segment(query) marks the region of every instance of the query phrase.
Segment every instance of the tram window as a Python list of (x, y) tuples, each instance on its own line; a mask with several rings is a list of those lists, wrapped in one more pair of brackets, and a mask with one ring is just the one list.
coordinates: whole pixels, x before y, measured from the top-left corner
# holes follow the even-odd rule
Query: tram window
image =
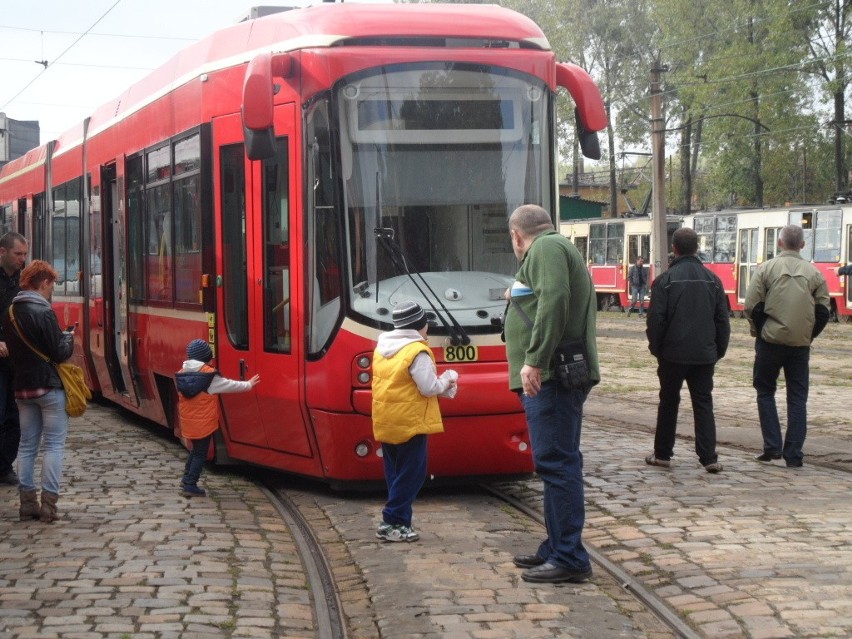
[(147, 182), (154, 182), (169, 178), (171, 174), (170, 147), (167, 145), (147, 153)]
[(4, 234), (12, 229), (12, 205), (6, 205), (4, 206), (0, 206), (0, 235)]
[(174, 143), (174, 175), (177, 176), (189, 172), (199, 170), (201, 161), (200, 136), (196, 134)]
[(622, 263), (624, 254), (624, 223), (613, 223), (611, 224), (596, 224), (591, 227), (590, 232), (589, 251), (593, 265), (616, 265)]
[(576, 236), (573, 241), (575, 246), (578, 250), (582, 257), (584, 261), (588, 262), (588, 238), (585, 236)]
[(765, 231), (764, 247), (763, 262), (773, 258), (777, 255), (778, 243), (778, 236), (780, 232), (780, 228), (776, 227), (771, 228), (766, 228)]
[(81, 249), (80, 242), (80, 232), (81, 180), (78, 178), (61, 185), (53, 190), (53, 209), (51, 217), (51, 236), (52, 240), (51, 255), (51, 263), (60, 275), (54, 290), (54, 294), (79, 294), (78, 273), (81, 267), (80, 262)]
[(272, 158), (263, 161), (262, 174), (264, 249), (264, 350), (283, 353), (291, 351), (291, 309), (289, 217), (290, 211), (289, 172), (289, 143), (287, 138), (277, 138), (275, 154)]
[(223, 307), (224, 324), (230, 343), (237, 349), (244, 350), (248, 349), (248, 326), (247, 251), (245, 192), (245, 160), (243, 144), (222, 146), (220, 150), (220, 198), (222, 215)]
[(698, 237), (698, 244), (699, 248), (698, 253), (699, 258), (704, 262), (712, 261), (714, 249), (714, 218), (710, 217), (699, 218), (694, 219), (694, 229)]
[(817, 220), (813, 238), (813, 262), (831, 262), (835, 263), (840, 261), (841, 230), (841, 221), (842, 211), (838, 210), (823, 210), (817, 212)]
[(737, 220), (736, 215), (729, 216), (720, 216), (716, 217), (716, 231), (714, 243), (713, 262), (734, 262), (736, 250), (736, 242)]
[[(650, 254), (650, 234), (644, 234), (640, 235), (630, 235), (628, 239), (628, 263), (633, 265), (640, 256), (647, 262)], [(646, 264), (645, 268), (648, 269), (650, 267)]]
[(175, 257), (176, 302), (200, 303), (202, 265), (201, 260), (201, 217), (199, 175), (195, 174), (185, 179), (176, 180), (174, 184)]
[(127, 271), (128, 275), (128, 293), (130, 300), (138, 302), (145, 299), (144, 286), (144, 263), (143, 256), (145, 252), (143, 199), (143, 159), (141, 154), (127, 159), (126, 170), (126, 181), (128, 186), (127, 201), (128, 255)]
[(814, 215), (813, 211), (791, 211), (789, 221), (791, 225), (797, 225), (802, 227), (803, 233), (804, 246), (800, 252), (802, 258), (809, 261), (813, 260), (814, 248)]
[(172, 260), (172, 214), (170, 192), (170, 185), (166, 183), (147, 190), (147, 214), (146, 219), (147, 225), (146, 276), (148, 299), (152, 301), (173, 301)]
[(309, 354), (319, 353), (329, 340), (337, 324), (342, 306), (339, 269), (341, 264), (338, 222), (336, 217), (335, 196), (336, 177), (332, 157), (332, 137), (326, 100), (316, 103), (307, 120), (307, 139), (309, 144), (308, 181), (313, 187), (309, 192), (309, 209), (308, 250), (314, 254), (309, 260), (307, 287), (309, 304), (308, 315), (308, 334)]

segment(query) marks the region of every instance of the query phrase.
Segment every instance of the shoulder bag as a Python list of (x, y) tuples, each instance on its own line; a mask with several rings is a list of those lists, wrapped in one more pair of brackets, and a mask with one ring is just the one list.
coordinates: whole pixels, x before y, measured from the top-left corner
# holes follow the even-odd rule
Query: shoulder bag
[(83, 415), (87, 408), (87, 403), (91, 396), (91, 392), (86, 385), (83, 370), (78, 366), (69, 362), (58, 363), (54, 362), (46, 355), (36, 348), (24, 335), (15, 319), (12, 304), (9, 308), (10, 319), (19, 337), (37, 356), (55, 367), (60, 378), (66, 395), (66, 413), (71, 417), (78, 417)]
[[(562, 341), (557, 345), (553, 356), (556, 376), (562, 387), (567, 390), (581, 390), (587, 393), (593, 386), (588, 360), (585, 341), (585, 321), (582, 336), (575, 339)], [(514, 303), (515, 307), (528, 327), (532, 329), (533, 323), (521, 306), (510, 297), (510, 301)]]

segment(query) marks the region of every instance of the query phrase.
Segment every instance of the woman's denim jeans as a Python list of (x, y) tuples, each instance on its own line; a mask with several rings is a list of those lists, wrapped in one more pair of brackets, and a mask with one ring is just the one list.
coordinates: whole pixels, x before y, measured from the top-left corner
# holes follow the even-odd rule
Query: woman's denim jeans
[(580, 390), (566, 391), (555, 379), (543, 383), (536, 397), (521, 396), (527, 420), (536, 472), (542, 480), (544, 488), (543, 505), (548, 538), (539, 546), (538, 556), (557, 566), (577, 570), (586, 570), (591, 567), (590, 560), (581, 538), (585, 517), (584, 505), (583, 460), (580, 450), (581, 424), (586, 393)]
[(18, 473), (21, 490), (36, 490), (34, 475), (36, 457), (41, 446), (43, 454), (41, 480), (41, 490), (59, 494), (65, 447), (68, 430), (69, 418), (66, 412), (66, 395), (63, 389), (51, 389), (47, 394), (34, 398), (17, 400), (20, 414), (21, 436), (18, 457)]

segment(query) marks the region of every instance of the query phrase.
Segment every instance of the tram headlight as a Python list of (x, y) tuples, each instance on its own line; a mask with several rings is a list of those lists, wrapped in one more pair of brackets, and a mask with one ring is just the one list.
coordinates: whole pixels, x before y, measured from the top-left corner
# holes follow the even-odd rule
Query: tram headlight
[(357, 359), (357, 366), (362, 369), (367, 369), (370, 365), (370, 358), (366, 356), (362, 356)]
[(368, 456), (370, 452), (371, 448), (370, 444), (367, 442), (359, 442), (355, 448), (355, 452), (356, 456), (363, 458)]
[(364, 372), (359, 373), (357, 378), (358, 378), (359, 383), (364, 384), (366, 384), (370, 382), (371, 377), (369, 372), (364, 371)]

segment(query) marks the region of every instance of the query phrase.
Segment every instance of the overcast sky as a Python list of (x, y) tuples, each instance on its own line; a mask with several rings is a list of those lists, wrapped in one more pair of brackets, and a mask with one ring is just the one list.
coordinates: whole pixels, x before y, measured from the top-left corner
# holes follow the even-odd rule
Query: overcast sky
[[(45, 143), (91, 114), (97, 106), (111, 99), (186, 46), (221, 28), (235, 23), (255, 5), (307, 6), (311, 0), (142, 0), (5, 0), (0, 11), (0, 111), (17, 120), (39, 120), (41, 129), (41, 142)], [(47, 61), (47, 69), (36, 61)]]

